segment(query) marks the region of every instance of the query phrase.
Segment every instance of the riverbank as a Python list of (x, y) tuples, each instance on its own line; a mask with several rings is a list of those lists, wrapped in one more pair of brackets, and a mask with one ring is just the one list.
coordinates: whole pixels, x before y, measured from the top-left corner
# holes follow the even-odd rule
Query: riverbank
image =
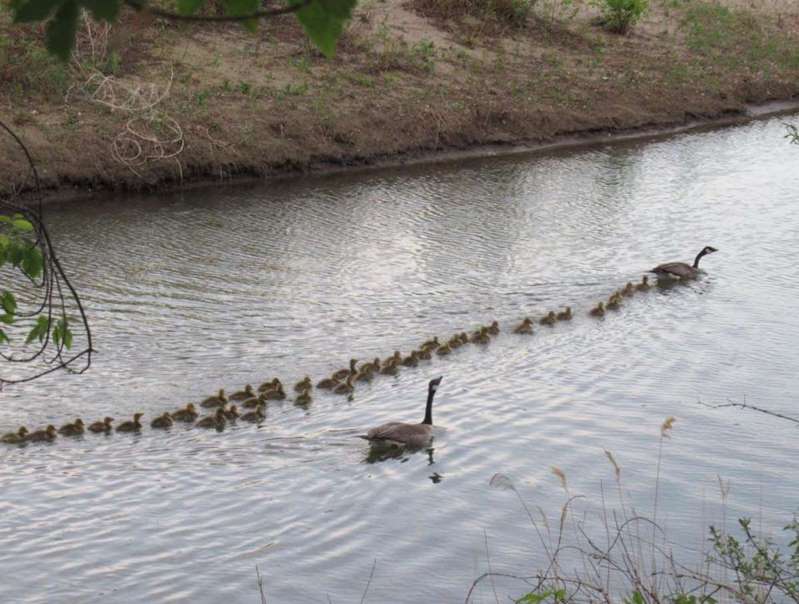
[[(647, 17), (626, 37), (610, 34), (594, 24), (595, 12), (586, 4), (577, 4), (577, 14), (566, 14), (560, 3), (541, 3), (520, 27), (489, 16), (429, 13), (426, 3), (362, 2), (332, 61), (309, 48), (291, 17), (267, 23), (255, 37), (233, 27), (199, 28), (140, 22), (130, 17), (112, 31), (88, 23), (81, 33), (76, 59), (64, 68), (42, 53), (38, 31), (10, 29), (3, 17), (1, 118), (19, 133), (36, 159), (44, 187), (57, 195), (101, 189), (142, 189), (202, 181), (274, 176), (395, 161), (490, 146), (532, 146), (618, 133), (646, 132), (745, 114), (748, 105), (799, 97), (799, 9), (777, 0), (742, 7), (734, 0), (689, 3), (655, 0)], [(2, 193), (30, 187), (24, 159), (8, 137), (2, 137), (0, 168)]]

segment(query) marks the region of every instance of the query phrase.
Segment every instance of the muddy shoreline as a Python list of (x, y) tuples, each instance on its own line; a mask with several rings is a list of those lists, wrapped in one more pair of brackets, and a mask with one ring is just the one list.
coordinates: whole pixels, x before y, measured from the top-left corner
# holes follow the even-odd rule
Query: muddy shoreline
[[(154, 192), (171, 193), (232, 185), (265, 183), (289, 180), (310, 175), (319, 176), (361, 172), (412, 165), (454, 162), (468, 159), (509, 155), (535, 155), (602, 145), (655, 140), (693, 131), (709, 130), (740, 125), (754, 121), (799, 113), (799, 97), (790, 99), (749, 105), (740, 110), (721, 112), (715, 115), (693, 116), (689, 119), (676, 119), (671, 122), (625, 128), (596, 128), (558, 135), (541, 140), (527, 140), (478, 143), (465, 147), (421, 148), (398, 153), (316, 158), (304, 164), (272, 166), (265, 170), (245, 167), (222, 178), (190, 170), (190, 175), (181, 182), (168, 178), (153, 183), (141, 182), (139, 187), (127, 182), (114, 185), (81, 182), (65, 183), (58, 187), (42, 188), (42, 203), (63, 203), (96, 198), (111, 193), (133, 193)], [(27, 204), (38, 198), (33, 191), (26, 191), (17, 200)]]

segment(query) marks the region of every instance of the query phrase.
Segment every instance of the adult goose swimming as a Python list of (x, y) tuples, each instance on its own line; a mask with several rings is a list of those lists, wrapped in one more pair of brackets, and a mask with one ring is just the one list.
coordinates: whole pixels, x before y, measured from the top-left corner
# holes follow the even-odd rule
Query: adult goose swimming
[(693, 278), (697, 276), (699, 272), (699, 261), (706, 255), (718, 251), (717, 249), (711, 246), (706, 246), (699, 252), (695, 258), (693, 265), (682, 262), (671, 262), (658, 265), (649, 272), (655, 273), (661, 275), (669, 275), (679, 277), (684, 279), (689, 278)]
[(430, 380), (428, 387), (428, 394), (424, 419), (421, 423), (415, 424), (396, 422), (390, 422), (371, 429), (361, 437), (375, 444), (379, 443), (405, 445), (416, 448), (425, 447), (432, 440), (432, 408), (434, 396), (443, 376)]

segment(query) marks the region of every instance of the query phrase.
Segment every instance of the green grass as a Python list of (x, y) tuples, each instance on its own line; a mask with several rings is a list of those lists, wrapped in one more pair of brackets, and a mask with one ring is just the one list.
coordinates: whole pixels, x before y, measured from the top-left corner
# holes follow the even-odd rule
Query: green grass
[(777, 30), (767, 30), (755, 16), (745, 10), (735, 10), (710, 2), (699, 2), (688, 5), (685, 14), (684, 24), (687, 29), (687, 45), (693, 51), (728, 67), (748, 66), (754, 69), (762, 69), (770, 65), (782, 69), (799, 70), (799, 45), (797, 41)]

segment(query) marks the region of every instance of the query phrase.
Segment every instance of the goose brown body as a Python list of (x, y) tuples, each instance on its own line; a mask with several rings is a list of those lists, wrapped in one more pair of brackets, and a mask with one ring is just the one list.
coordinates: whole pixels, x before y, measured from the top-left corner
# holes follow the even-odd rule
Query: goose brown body
[(420, 448), (429, 444), (433, 437), (432, 414), (433, 398), (440, 383), (444, 376), (430, 380), (428, 387), (428, 397), (423, 421), (417, 424), (397, 422), (389, 422), (373, 428), (361, 437), (373, 443), (397, 444), (414, 448)]
[(649, 271), (659, 275), (664, 275), (676, 277), (683, 279), (695, 278), (699, 273), (699, 262), (705, 255), (719, 251), (711, 246), (706, 246), (696, 255), (693, 265), (682, 262), (671, 262), (660, 264)]

